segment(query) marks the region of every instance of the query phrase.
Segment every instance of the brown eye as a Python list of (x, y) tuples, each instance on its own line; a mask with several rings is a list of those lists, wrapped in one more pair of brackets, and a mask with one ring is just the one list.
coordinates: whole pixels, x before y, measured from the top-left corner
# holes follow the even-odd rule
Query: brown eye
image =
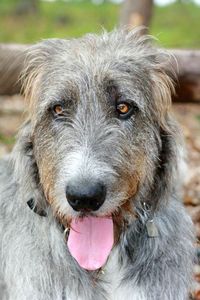
[(117, 105), (117, 110), (119, 114), (124, 115), (128, 113), (131, 107), (128, 103), (121, 103)]
[(122, 102), (124, 101), (121, 102), (116, 105), (116, 109), (118, 114), (118, 117), (121, 119), (127, 119), (133, 115), (134, 114), (138, 112), (138, 110), (139, 110), (137, 105), (132, 102), (128, 103), (130, 102)]
[(53, 108), (54, 113), (57, 115), (63, 115), (64, 111), (63, 107), (61, 106), (63, 105), (55, 105)]

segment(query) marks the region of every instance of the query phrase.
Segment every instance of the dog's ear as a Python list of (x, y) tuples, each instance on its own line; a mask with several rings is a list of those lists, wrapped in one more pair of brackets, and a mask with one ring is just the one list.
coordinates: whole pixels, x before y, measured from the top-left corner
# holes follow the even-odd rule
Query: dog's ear
[(154, 178), (154, 182), (152, 190), (152, 196), (157, 204), (161, 201), (169, 198), (169, 194), (176, 190), (175, 183), (178, 187), (179, 175), (179, 171), (178, 169), (180, 150), (182, 146), (182, 140), (180, 131), (175, 121), (171, 115), (171, 106), (172, 96), (175, 91), (174, 88), (174, 82), (176, 79), (176, 74), (171, 64), (172, 62), (171, 57), (164, 51), (157, 50), (152, 60), (152, 69), (150, 73), (152, 84), (152, 95), (153, 99), (151, 111), (154, 121), (159, 132), (159, 153), (157, 166)]
[[(31, 185), (32, 185), (34, 181), (34, 187), (38, 182), (37, 173), (37, 166), (35, 163), (35, 161), (33, 153), (33, 146), (31, 138), (31, 126), (30, 121), (26, 121), (22, 126), (19, 132), (17, 137), (17, 141), (14, 147), (12, 154), (12, 161), (14, 165), (14, 171), (15, 179), (19, 184), (20, 185), (24, 185), (24, 181), (29, 180), (31, 177)], [(27, 182), (25, 185), (28, 186)]]
[(26, 121), (19, 132), (17, 141), (12, 153), (12, 162), (13, 164), (15, 181), (19, 186), (20, 199), (26, 202), (30, 199), (34, 199), (36, 204), (39, 203), (45, 205), (43, 192), (40, 185), (40, 181), (38, 169), (37, 164), (34, 157), (33, 146), (31, 136), (31, 126), (30, 121)]
[[(175, 123), (171, 120), (167, 125), (167, 130), (160, 127), (159, 147), (157, 165), (155, 170), (153, 184), (151, 188), (150, 198), (152, 199), (152, 203), (154, 203), (156, 207), (159, 203), (164, 201), (168, 199), (171, 194), (176, 192), (179, 182), (179, 157), (181, 146), (181, 139), (179, 135), (179, 130)], [(172, 129), (169, 131), (170, 127)]]
[(163, 127), (158, 127), (158, 134), (156, 134), (156, 142), (158, 149), (158, 154), (157, 159), (155, 163), (155, 167), (151, 182), (148, 189), (143, 193), (139, 202), (143, 205), (142, 203), (146, 203), (150, 210), (150, 214), (156, 211), (159, 207), (164, 205), (170, 198), (177, 194), (180, 190), (182, 178), (181, 169), (184, 163), (184, 150), (182, 138), (180, 131), (175, 121), (172, 118), (164, 121), (167, 123), (167, 130), (162, 128)]
[(172, 66), (171, 65), (170, 56), (162, 51), (158, 50), (152, 58), (152, 68), (150, 74), (150, 79), (152, 83), (152, 102), (151, 113), (155, 126), (158, 131), (158, 158), (157, 165), (154, 176), (154, 180), (151, 192), (152, 201), (154, 201), (156, 207), (160, 201), (162, 202), (166, 199), (168, 199), (170, 194), (174, 193), (176, 189), (175, 184), (178, 186), (179, 176), (178, 171), (179, 155), (182, 143), (181, 133), (171, 113), (171, 108), (172, 96), (174, 92), (174, 82), (176, 79), (176, 75)]
[(165, 52), (159, 51), (155, 55), (152, 65), (152, 68), (150, 74), (150, 78), (152, 86), (152, 102), (151, 113), (154, 118), (156, 122), (158, 122), (162, 130), (170, 133), (174, 131), (174, 125), (172, 125), (170, 120), (171, 108), (172, 96), (175, 92), (175, 88), (176, 74), (173, 67), (171, 65), (171, 58)]

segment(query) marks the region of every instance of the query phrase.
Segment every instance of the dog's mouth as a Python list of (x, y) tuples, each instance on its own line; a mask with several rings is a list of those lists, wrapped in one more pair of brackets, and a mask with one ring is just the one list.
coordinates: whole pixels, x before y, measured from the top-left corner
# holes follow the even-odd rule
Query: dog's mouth
[(131, 216), (132, 219), (136, 217), (135, 213), (132, 210), (131, 205), (129, 199), (118, 209), (111, 214), (104, 216), (97, 216), (90, 214), (86, 213), (82, 214), (75, 218), (71, 219), (68, 223), (69, 229), (67, 242), (68, 248), (71, 254), (82, 268), (92, 271), (97, 270), (101, 268), (105, 265), (110, 254), (113, 248), (119, 241), (122, 233), (128, 225), (128, 220), (124, 216)]
[(113, 219), (111, 216), (107, 217), (96, 217), (88, 215), (77, 219), (73, 219), (71, 223), (70, 228), (68, 239), (68, 248), (71, 254), (75, 259), (81, 267), (87, 270), (96, 270), (102, 268), (106, 262), (113, 247), (114, 243), (114, 228)]

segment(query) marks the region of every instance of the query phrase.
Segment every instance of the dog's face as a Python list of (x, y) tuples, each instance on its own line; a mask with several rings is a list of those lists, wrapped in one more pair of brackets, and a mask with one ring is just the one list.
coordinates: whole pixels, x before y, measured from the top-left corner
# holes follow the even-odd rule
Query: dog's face
[(58, 215), (68, 220), (81, 215), (108, 216), (120, 211), (130, 212), (134, 214), (134, 202), (142, 192), (144, 183), (151, 190), (156, 169), (159, 164), (162, 143), (160, 133), (167, 128), (168, 108), (171, 98), (171, 91), (172, 85), (170, 79), (163, 69), (162, 64), (166, 62), (166, 57), (152, 47), (145, 37), (140, 37), (137, 31), (127, 34), (119, 31), (99, 37), (90, 35), (78, 40), (67, 41), (63, 40), (50, 40), (33, 47), (29, 55), (29, 62), (26, 74), (28, 74), (25, 87), (26, 97), (30, 99), (31, 140), (33, 144), (33, 151), (38, 169), (40, 181), (47, 200)]

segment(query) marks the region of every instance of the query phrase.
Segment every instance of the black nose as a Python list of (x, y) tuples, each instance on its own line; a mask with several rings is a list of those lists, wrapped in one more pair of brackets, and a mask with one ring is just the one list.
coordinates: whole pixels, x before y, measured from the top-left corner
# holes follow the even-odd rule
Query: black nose
[(101, 183), (86, 183), (88, 184), (76, 185), (78, 186), (72, 185), (68, 185), (66, 191), (66, 196), (69, 203), (74, 210), (79, 211), (95, 211), (99, 209), (102, 205), (104, 203), (106, 194), (106, 190), (105, 186)]

